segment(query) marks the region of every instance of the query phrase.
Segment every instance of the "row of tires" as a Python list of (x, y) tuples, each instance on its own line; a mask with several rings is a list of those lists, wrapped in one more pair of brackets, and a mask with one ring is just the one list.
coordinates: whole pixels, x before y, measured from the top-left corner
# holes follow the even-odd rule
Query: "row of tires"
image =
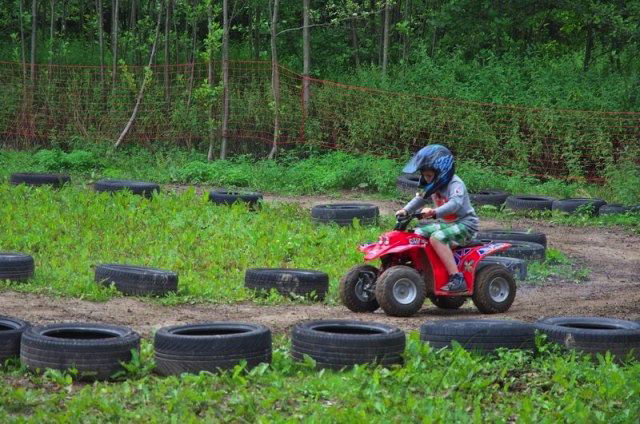
[[(578, 198), (558, 199), (546, 196), (528, 195), (512, 195), (507, 192), (500, 190), (487, 189), (470, 193), (470, 199), (474, 206), (490, 205), (498, 207), (503, 206), (509, 209), (527, 211), (534, 210), (538, 211), (555, 210), (568, 213), (587, 212), (596, 215), (631, 213), (640, 213), (640, 205), (628, 206), (617, 204), (608, 204), (604, 200), (595, 198)], [(403, 191), (413, 193), (418, 189), (419, 176), (411, 174), (405, 174), (397, 177), (397, 187)]]
[[(102, 264), (95, 267), (95, 282), (108, 287), (112, 285), (120, 292), (126, 295), (141, 296), (161, 296), (178, 290), (178, 275), (173, 271), (150, 267), (120, 264)], [(245, 276), (245, 287), (253, 290), (267, 292), (274, 289), (284, 295), (294, 295), (308, 297), (321, 300), (325, 298), (329, 285), (329, 278), (327, 273), (321, 271), (300, 269), (258, 268), (246, 269)], [(35, 269), (34, 258), (30, 255), (14, 252), (0, 252), (0, 280), (24, 281), (34, 276)]]
[[(351, 225), (355, 217), (359, 220), (361, 225), (375, 225), (379, 218), (379, 209), (376, 205), (365, 203), (335, 203), (333, 204), (322, 204), (313, 206), (311, 210), (311, 216), (314, 223), (319, 224), (325, 224), (334, 223), (341, 226)], [(94, 182), (94, 189), (98, 192), (108, 192), (112, 193), (120, 191), (127, 190), (136, 195), (140, 195), (149, 198), (155, 193), (160, 192), (160, 186), (155, 183), (140, 181), (105, 179)], [(212, 203), (229, 205), (238, 202), (246, 203), (252, 211), (257, 209), (263, 199), (263, 194), (259, 192), (245, 192), (230, 190), (217, 189), (209, 192), (209, 199)], [(22, 184), (36, 186), (48, 185), (54, 187), (60, 187), (70, 182), (70, 176), (66, 174), (26, 173), (14, 173), (9, 177), (9, 182), (15, 185)]]
[[(487, 320), (442, 320), (423, 324), (420, 328), (420, 339), (435, 348), (446, 348), (458, 343), (465, 349), (488, 354), (500, 348), (536, 350), (535, 330), (545, 333), (549, 340), (562, 346), (591, 354), (609, 352), (621, 360), (630, 355), (640, 360), (640, 323), (615, 319), (590, 317), (554, 317), (543, 319), (533, 324), (519, 321)], [(65, 370), (76, 369), (80, 379), (107, 379), (122, 371), (122, 364), (132, 360), (132, 352), (140, 350), (140, 336), (130, 328), (103, 324), (81, 323), (66, 323), (32, 326), (20, 319), (0, 315), (0, 362), (16, 356), (32, 371), (39, 372), (49, 369)], [(178, 375), (183, 373), (216, 372), (230, 369), (243, 362), (251, 369), (261, 363), (270, 363), (272, 356), (272, 339), (270, 329), (262, 325), (238, 322), (209, 322), (165, 327), (155, 332), (154, 349), (156, 372), (161, 375)], [(317, 320), (297, 323), (291, 331), (291, 355), (295, 361), (303, 361), (307, 355), (314, 360), (316, 367), (338, 370), (360, 364), (401, 365), (405, 358), (406, 335), (402, 330), (382, 323), (339, 320)]]
[[(602, 214), (617, 214), (630, 212), (635, 213), (640, 212), (640, 205), (632, 206), (626, 206), (618, 204), (608, 204), (603, 199), (587, 198), (580, 198), (558, 199), (552, 197), (531, 195), (512, 195), (502, 190), (482, 190), (470, 194), (471, 202), (477, 206), (485, 205), (502, 206), (514, 210), (555, 210), (571, 213), (586, 211), (595, 215)], [(311, 212), (313, 221), (317, 223), (336, 223), (340, 225), (350, 225), (354, 218), (358, 218), (363, 225), (369, 225), (377, 223), (379, 216), (379, 209), (375, 205), (363, 203), (338, 203), (334, 204), (318, 205), (313, 207)], [(161, 191), (158, 184), (148, 182), (124, 180), (105, 180), (97, 181), (94, 185), (95, 190), (99, 192), (114, 192), (122, 190), (129, 190), (133, 193), (149, 197), (155, 192)], [(13, 184), (44, 185), (59, 187), (70, 181), (70, 176), (65, 174), (23, 173), (13, 173), (8, 180)], [(227, 190), (214, 190), (209, 193), (209, 197), (212, 202), (222, 204), (230, 204), (238, 201), (248, 203), (250, 207), (254, 208), (263, 197), (260, 192), (242, 192)], [(418, 175), (406, 174), (397, 177), (397, 187), (403, 191), (414, 192), (418, 189)]]
[[(140, 195), (148, 198), (152, 197), (154, 192), (160, 192), (160, 186), (155, 183), (139, 181), (112, 179), (103, 179), (94, 183), (94, 190), (97, 192), (103, 192), (114, 193), (120, 191), (127, 190), (136, 195)], [(9, 182), (14, 185), (24, 184), (34, 186), (41, 186), (46, 185), (58, 188), (70, 182), (70, 176), (66, 174), (28, 173), (15, 173), (10, 175)], [(231, 204), (238, 201), (247, 203), (251, 206), (256, 206), (263, 197), (262, 193), (254, 192), (242, 192), (221, 189), (209, 191), (209, 200), (214, 203), (221, 204)]]
[[(329, 277), (327, 273), (316, 270), (283, 268), (250, 268), (245, 271), (244, 286), (259, 293), (275, 290), (283, 295), (293, 297), (300, 296), (321, 301), (325, 299), (329, 286)], [(150, 267), (122, 264), (102, 264), (95, 267), (94, 281), (108, 287), (113, 285), (118, 291), (126, 295), (139, 296), (161, 296), (178, 290), (178, 274), (173, 271)], [(492, 256), (486, 257), (478, 264), (478, 272), (488, 265), (497, 264), (505, 266), (517, 279), (525, 280), (527, 276), (527, 260), (544, 256), (544, 246), (534, 243), (513, 240), (512, 255), (520, 255), (522, 258)], [(33, 277), (35, 270), (35, 261), (31, 255), (15, 252), (0, 252), (0, 280), (25, 281)]]

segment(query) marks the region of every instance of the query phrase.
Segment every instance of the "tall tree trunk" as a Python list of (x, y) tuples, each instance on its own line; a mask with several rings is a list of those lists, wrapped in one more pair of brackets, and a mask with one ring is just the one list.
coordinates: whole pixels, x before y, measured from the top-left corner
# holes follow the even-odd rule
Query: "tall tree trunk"
[[(379, 54), (375, 55), (381, 50), (376, 47), (381, 44), (375, 41), (375, 37), (379, 38), (378, 33), (379, 35), (377, 20), (378, 15), (375, 13), (371, 13), (369, 16), (369, 22), (368, 20), (369, 27), (369, 31), (370, 37), (374, 38), (374, 41), (370, 44), (373, 46), (370, 50), (370, 65), (379, 64), (379, 61), (376, 61), (376, 55), (379, 60)], [(377, 9), (376, 0), (370, 0), (370, 10), (373, 11)]]
[(228, 0), (223, 0), (223, 28), (222, 51), (222, 63), (223, 85), (223, 110), (222, 133), (222, 140), (220, 154), (220, 159), (223, 160), (226, 158), (228, 132), (229, 110), (230, 91), (229, 88), (229, 60), (228, 62), (229, 27)]
[(131, 116), (125, 127), (118, 138), (115, 144), (115, 148), (119, 147), (135, 121), (139, 108), (144, 92), (145, 86), (147, 81), (146, 74), (146, 69), (150, 69), (151, 64), (153, 63), (153, 59), (155, 55), (157, 42), (159, 37), (159, 33), (162, 17), (162, 8), (158, 13), (157, 23), (156, 25), (155, 36), (150, 55), (149, 62), (147, 67), (143, 73), (143, 78), (140, 89), (137, 96), (135, 105)]
[(50, 30), (48, 58), (49, 72), (49, 79), (50, 77), (52, 60), (53, 56), (53, 44), (54, 32), (55, 10), (55, 0), (50, 0), (51, 13), (50, 20)]
[[(137, 0), (131, 0), (131, 7), (129, 19), (129, 28), (131, 32), (131, 37), (134, 38), (136, 33), (137, 21)], [(132, 55), (130, 60), (134, 63), (138, 64), (139, 62), (136, 61), (136, 54), (137, 48), (127, 49), (132, 50), (130, 54)]]
[(594, 30), (593, 25), (591, 22), (587, 25), (586, 30), (587, 33), (584, 57), (583, 66), (583, 71), (587, 71), (589, 67), (594, 43)]
[(360, 67), (359, 45), (358, 41), (356, 25), (356, 21), (353, 17), (350, 21), (351, 36), (352, 48), (352, 52), (356, 68)]
[(260, 13), (260, 9), (259, 5), (255, 7), (252, 25), (252, 38), (253, 56), (255, 61), (259, 60), (260, 56), (260, 34), (259, 25)]
[(104, 48), (103, 25), (103, 19), (102, 0), (97, 0), (96, 4), (97, 10), (97, 20), (99, 36), (99, 49), (100, 71), (100, 77), (102, 90), (104, 93)]
[(21, 54), (23, 81), (23, 90), (26, 83), (26, 64), (25, 41), (24, 35), (23, 12), (23, 0), (18, 0), (19, 6), (19, 22), (21, 41)]
[(194, 16), (192, 26), (191, 50), (189, 57), (189, 59), (192, 64), (195, 62), (196, 52), (196, 47), (197, 23), (197, 17), (194, 13)]
[[(408, 60), (410, 44), (410, 38), (409, 34), (405, 33), (403, 35), (403, 46), (402, 57), (404, 63)], [(410, 0), (404, 0), (404, 7), (403, 14), (402, 18), (408, 22), (410, 18), (410, 7), (411, 9)]]
[(112, 88), (115, 89), (116, 76), (117, 68), (118, 44), (118, 16), (119, 0), (112, 0), (112, 64)]
[(381, 67), (382, 66), (383, 56), (384, 34), (385, 10), (386, 9), (382, 8), (379, 13), (379, 24), (377, 28), (377, 32), (378, 42), (377, 44), (378, 48), (378, 58), (377, 65)]
[[(213, 87), (215, 83), (214, 79), (213, 60), (213, 51), (209, 47), (209, 58), (207, 66), (207, 80), (210, 87)], [(207, 157), (210, 162), (213, 157), (213, 146), (214, 134), (213, 127), (214, 126), (210, 125), (209, 130), (209, 147)], [(210, 32), (212, 27), (213, 19), (212, 9), (210, 5), (208, 8), (208, 32)], [(209, 111), (210, 115), (210, 119), (213, 120), (214, 108), (212, 104)]]
[(386, 0), (384, 8), (384, 20), (383, 37), (382, 60), (382, 70), (383, 74), (386, 74), (388, 59), (389, 34), (390, 8), (388, 0)]
[(308, 106), (310, 95), (309, 81), (310, 67), (310, 41), (309, 18), (309, 0), (303, 0), (303, 115), (306, 116), (308, 110)]
[(277, 26), (279, 0), (273, 0), (273, 5), (271, 27), (271, 42), (272, 64), (272, 85), (274, 100), (274, 128), (272, 148), (268, 156), (269, 159), (273, 159), (277, 151), (277, 144), (280, 130), (279, 125), (280, 113), (279, 115), (280, 103), (280, 92), (279, 71), (277, 59), (276, 28)]
[[(209, 84), (209, 85), (213, 86), (214, 82), (213, 63), (212, 53), (213, 52), (209, 51), (209, 60), (207, 66), (207, 80)], [(213, 19), (213, 18), (211, 5), (208, 8), (208, 30), (209, 32), (212, 25)]]
[[(188, 87), (187, 104), (186, 106), (189, 111), (190, 107), (192, 96), (195, 67), (196, 45), (197, 21), (197, 16), (194, 12), (194, 14), (192, 25), (192, 29), (191, 50), (189, 55), (190, 65), (190, 74)], [(192, 134), (190, 130), (187, 141), (187, 147), (191, 148), (191, 142)], [(192, 5), (193, 8), (193, 2)]]
[(164, 40), (164, 75), (165, 101), (168, 109), (170, 102), (170, 98), (169, 75), (169, 42), (169, 26), (170, 16), (171, 10), (172, 0), (168, 0), (165, 17)]
[(438, 27), (434, 25), (432, 34), (431, 47), (431, 57), (434, 57), (436, 44)]
[[(177, 27), (177, 20), (175, 17), (176, 4), (174, 1), (172, 11), (172, 16), (173, 26), (175, 37), (174, 43), (175, 51), (175, 64), (179, 64), (179, 53), (180, 49), (179, 42), (179, 37)], [(187, 28), (186, 21), (185, 24), (185, 29), (186, 29)], [(185, 33), (185, 34), (189, 33), (185, 30)]]
[(32, 5), (31, 28), (31, 57), (30, 55), (31, 64), (30, 68), (31, 74), (31, 82), (33, 86), (35, 79), (35, 66), (36, 44), (37, 17), (37, 4), (36, 0), (32, 0)]
[[(66, 20), (67, 2), (68, 1), (64, 0), (62, 2), (62, 11), (60, 27), (60, 31), (63, 35), (66, 31)], [(81, 8), (80, 19), (83, 19), (84, 13), (84, 2), (81, 2)], [(80, 21), (80, 27), (82, 28), (84, 23), (85, 22)]]
[(137, 1), (135, 0), (131, 0), (130, 19), (129, 23), (129, 27), (133, 34), (135, 31), (137, 20)]

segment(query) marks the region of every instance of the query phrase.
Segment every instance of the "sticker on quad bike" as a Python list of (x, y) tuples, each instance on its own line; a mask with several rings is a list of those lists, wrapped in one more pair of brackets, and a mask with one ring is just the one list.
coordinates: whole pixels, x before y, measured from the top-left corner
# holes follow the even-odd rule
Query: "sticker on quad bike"
[[(481, 258), (494, 252), (502, 250), (509, 247), (509, 243), (490, 243), (479, 248), (468, 248), (456, 249), (453, 254), (456, 265), (460, 268), (460, 263), (463, 262), (465, 268), (460, 270), (471, 272), (473, 264), (478, 262)], [(469, 262), (471, 262), (471, 266), (469, 266)]]

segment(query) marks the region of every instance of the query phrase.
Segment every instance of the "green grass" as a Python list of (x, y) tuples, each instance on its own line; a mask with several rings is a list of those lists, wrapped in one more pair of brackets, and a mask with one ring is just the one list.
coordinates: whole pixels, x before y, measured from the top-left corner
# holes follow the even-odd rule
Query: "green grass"
[(527, 267), (528, 275), (525, 283), (534, 285), (543, 284), (554, 283), (558, 281), (579, 283), (585, 281), (589, 276), (591, 270), (575, 266), (569, 258), (559, 250), (549, 247), (546, 250), (546, 257), (543, 262), (533, 261), (528, 262)]
[(201, 301), (229, 303), (251, 299), (253, 294), (244, 289), (244, 272), (249, 267), (281, 267), (317, 269), (327, 272), (330, 278), (329, 303), (336, 302), (338, 278), (349, 268), (363, 259), (357, 247), (360, 243), (377, 239), (382, 227), (361, 227), (313, 226), (309, 211), (295, 205), (264, 205), (260, 212), (250, 213), (244, 205), (218, 206), (191, 190), (178, 194), (159, 194), (150, 200), (123, 192), (112, 195), (72, 186), (57, 190), (0, 184), (0, 222), (4, 223), (0, 236), (0, 246), (3, 251), (19, 251), (33, 255), (36, 263), (35, 278), (25, 283), (0, 282), (0, 288), (57, 295), (66, 295), (93, 300), (104, 300), (116, 295), (114, 291), (94, 283), (94, 266), (103, 263), (122, 263), (156, 267), (176, 271), (179, 275), (179, 289), (177, 295), (163, 299), (165, 303)]
[[(355, 226), (313, 225), (309, 210), (293, 204), (264, 204), (259, 212), (249, 212), (244, 205), (222, 206), (211, 204), (206, 195), (199, 195), (192, 189), (179, 193), (160, 193), (149, 200), (123, 191), (112, 195), (73, 185), (57, 190), (45, 187), (14, 186), (0, 183), (0, 220), (5, 228), (0, 233), (0, 250), (25, 252), (34, 256), (36, 267), (35, 277), (27, 282), (0, 282), (0, 289), (69, 296), (102, 302), (120, 294), (115, 290), (94, 283), (94, 266), (104, 263), (120, 263), (155, 267), (176, 271), (179, 275), (179, 291), (159, 300), (164, 305), (198, 301), (228, 304), (249, 300), (264, 304), (305, 301), (286, 299), (272, 292), (268, 297), (258, 296), (244, 288), (244, 272), (250, 267), (279, 267), (317, 269), (328, 273), (330, 280), (329, 294), (325, 303), (338, 304), (338, 281), (352, 265), (363, 262), (357, 247), (361, 243), (376, 240), (381, 233), (389, 230), (393, 225), (392, 217), (383, 217), (378, 226), (362, 227), (356, 221)], [(588, 270), (576, 268), (562, 252), (549, 248), (545, 263), (530, 263), (527, 283), (535, 284), (559, 280), (580, 282), (588, 276)], [(555, 214), (551, 218), (565, 219)]]
[(272, 365), (262, 365), (246, 373), (242, 367), (217, 375), (206, 373), (161, 378), (153, 373), (152, 343), (143, 342), (141, 359), (126, 367), (131, 371), (113, 382), (75, 383), (71, 373), (48, 371), (42, 376), (31, 374), (14, 359), (0, 367), (0, 421), (5, 422), (191, 422), (333, 422), (379, 423), (412, 421), (470, 423), (484, 422), (565, 423), (601, 422), (614, 423), (634, 423), (640, 414), (640, 363), (633, 360), (619, 365), (608, 355), (592, 360), (581, 354), (561, 351), (539, 340), (539, 351), (535, 353), (507, 349), (490, 358), (460, 348), (436, 350), (420, 342), (415, 331), (409, 336), (404, 365), (390, 368), (359, 366), (347, 371), (320, 371), (313, 369), (313, 361), (295, 362), (290, 358), (288, 340), (276, 337)]

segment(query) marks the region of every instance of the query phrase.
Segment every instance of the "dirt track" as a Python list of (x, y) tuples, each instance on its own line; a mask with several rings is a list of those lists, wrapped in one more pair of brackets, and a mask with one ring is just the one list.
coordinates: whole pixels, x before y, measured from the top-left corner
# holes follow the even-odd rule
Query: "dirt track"
[[(562, 315), (603, 316), (640, 320), (640, 237), (618, 228), (574, 228), (551, 224), (545, 221), (523, 220), (513, 224), (513, 228), (527, 228), (546, 233), (549, 246), (563, 251), (578, 265), (591, 271), (589, 279), (583, 283), (563, 282), (561, 278), (552, 283), (535, 286), (526, 285), (519, 287), (515, 302), (508, 312), (497, 316), (479, 314), (470, 302), (458, 311), (439, 310), (427, 301), (419, 314), (410, 318), (392, 318), (379, 311), (374, 314), (355, 314), (341, 306), (309, 305), (259, 306), (251, 303), (231, 305), (214, 305), (204, 304), (167, 307), (150, 302), (131, 298), (118, 298), (102, 303), (98, 303), (69, 298), (54, 298), (46, 296), (8, 292), (0, 293), (0, 315), (16, 316), (38, 324), (65, 321), (86, 321), (128, 325), (145, 335), (150, 335), (154, 329), (171, 324), (210, 320), (234, 320), (263, 323), (277, 333), (287, 331), (299, 320), (336, 318), (387, 322), (407, 330), (417, 329), (426, 320), (464, 317), (514, 319), (532, 321), (544, 316)], [(326, 197), (297, 197), (265, 196), (266, 201), (296, 202), (306, 206), (337, 200)], [(379, 205), (383, 214), (391, 213), (401, 204), (358, 199)], [(504, 226), (495, 221), (483, 220), (481, 228), (494, 228)]]

